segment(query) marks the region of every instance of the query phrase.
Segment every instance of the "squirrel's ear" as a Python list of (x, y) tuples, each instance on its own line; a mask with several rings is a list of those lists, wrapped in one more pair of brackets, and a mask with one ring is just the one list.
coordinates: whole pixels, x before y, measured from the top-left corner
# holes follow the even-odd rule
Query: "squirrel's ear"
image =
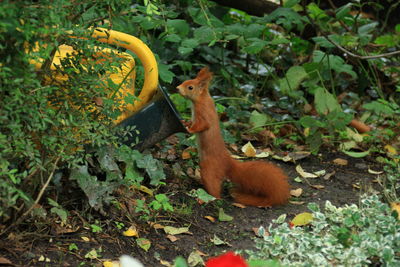
[(197, 75), (196, 79), (207, 82), (211, 81), (213, 73), (209, 71), (208, 67), (205, 67), (201, 69)]

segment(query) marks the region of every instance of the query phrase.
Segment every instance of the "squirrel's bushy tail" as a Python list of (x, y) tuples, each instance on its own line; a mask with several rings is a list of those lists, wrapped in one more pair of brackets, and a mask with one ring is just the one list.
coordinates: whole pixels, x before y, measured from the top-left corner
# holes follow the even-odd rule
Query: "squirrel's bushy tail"
[(229, 177), (236, 186), (232, 191), (232, 195), (235, 199), (236, 202), (246, 205), (257, 206), (272, 206), (286, 204), (290, 196), (290, 187), (287, 180), (287, 177), (284, 173), (281, 168), (269, 162), (261, 161), (240, 162), (232, 159), (231, 164), (231, 168), (229, 172)]

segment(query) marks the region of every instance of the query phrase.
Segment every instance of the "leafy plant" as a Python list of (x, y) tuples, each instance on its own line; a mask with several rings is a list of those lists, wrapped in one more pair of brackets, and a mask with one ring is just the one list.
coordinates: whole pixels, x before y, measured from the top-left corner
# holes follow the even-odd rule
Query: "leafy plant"
[(400, 246), (397, 235), (400, 225), (388, 205), (381, 202), (377, 196), (364, 196), (359, 207), (353, 204), (342, 207), (335, 207), (328, 200), (322, 212), (316, 204), (309, 204), (308, 208), (312, 211), (313, 219), (309, 227), (290, 227), (286, 222), (280, 222), (275, 226), (268, 226), (269, 235), (264, 235), (263, 240), (256, 240), (257, 251), (247, 251), (250, 257), (279, 258), (281, 263), (286, 266), (307, 266), (311, 265), (326, 266), (331, 266), (332, 262), (338, 265), (364, 266), (370, 264), (383, 264), (389, 266), (396, 266), (400, 260), (399, 256), (394, 249)]

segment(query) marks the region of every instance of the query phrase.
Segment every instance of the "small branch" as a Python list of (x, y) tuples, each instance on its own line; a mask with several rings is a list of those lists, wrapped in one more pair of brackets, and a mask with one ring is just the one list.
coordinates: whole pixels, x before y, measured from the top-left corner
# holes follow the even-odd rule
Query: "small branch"
[(16, 222), (7, 227), (5, 230), (0, 233), (0, 237), (1, 236), (8, 232), (11, 228), (15, 227), (23, 221), (23, 220), (33, 209), (40, 201), (45, 191), (54, 175), (56, 169), (59, 161), (61, 157), (59, 156), (55, 161), (53, 165), (53, 168), (46, 182), (41, 189), (35, 201), (28, 210), (19, 217)]
[(399, 50), (392, 52), (376, 55), (366, 56), (362, 56), (354, 53), (346, 49), (331, 39), (327, 34), (320, 30), (319, 26), (317, 25), (316, 25), (315, 21), (311, 18), (307, 11), (307, 7), (305, 6), (303, 1), (303, 9), (305, 14), (312, 26), (322, 34), (324, 38), (332, 44), (337, 48), (343, 52), (354, 58), (366, 60), (393, 56), (400, 54), (400, 50)]

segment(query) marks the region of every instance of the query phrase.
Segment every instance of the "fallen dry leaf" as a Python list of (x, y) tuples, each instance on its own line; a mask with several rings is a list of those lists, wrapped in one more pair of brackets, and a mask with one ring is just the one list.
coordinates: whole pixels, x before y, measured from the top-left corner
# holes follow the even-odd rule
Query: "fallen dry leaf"
[(244, 209), (242, 208), (246, 208), (246, 206), (240, 203), (232, 203), (232, 205), (236, 207)]
[(156, 223), (153, 225), (152, 225), (154, 229), (162, 229), (165, 227), (163, 225)]
[(331, 171), (333, 172), (327, 173), (326, 176), (325, 174), (323, 178), (324, 180), (328, 180), (337, 173), (336, 172), (336, 171)]
[(131, 237), (138, 237), (138, 232), (136, 226), (132, 225), (127, 229), (127, 230), (122, 233), (124, 236)]
[(256, 151), (252, 144), (250, 143), (252, 142), (249, 142), (243, 146), (242, 149), (241, 149), (244, 154), (248, 157), (255, 157), (256, 153)]
[(90, 240), (88, 237), (84, 236), (82, 236), (81, 239), (86, 242), (89, 242)]
[(361, 188), (360, 185), (356, 184), (352, 184), (353, 188), (360, 189)]
[(204, 216), (204, 218), (212, 222), (215, 222), (216, 220), (214, 217), (210, 216)]
[(6, 258), (2, 257), (0, 257), (0, 265), (13, 265), (11, 261)]
[(383, 171), (375, 171), (369, 168), (368, 171), (368, 173), (376, 175), (382, 174), (385, 172)]
[(167, 238), (168, 239), (172, 242), (174, 242), (178, 240), (178, 238), (176, 236), (172, 235), (168, 235), (166, 236)]
[(296, 170), (300, 175), (301, 176), (304, 178), (317, 178), (318, 176), (312, 173), (306, 172), (305, 172), (301, 166), (302, 165), (297, 165), (295, 169), (296, 169)]
[[(255, 236), (259, 237), (263, 237), (259, 234), (259, 227), (253, 227), (252, 230), (254, 232)], [(265, 230), (264, 232), (264, 236), (269, 236), (270, 234), (269, 232)]]
[(298, 205), (302, 205), (306, 202), (302, 201), (289, 201), (290, 204)]
[(302, 188), (298, 188), (296, 189), (290, 190), (290, 195), (296, 197), (298, 197), (302, 194), (303, 190)]
[(349, 163), (348, 162), (346, 159), (339, 158), (337, 158), (333, 160), (333, 163), (337, 165), (340, 165), (345, 166)]
[(323, 189), (326, 187), (322, 185), (311, 185), (312, 188), (318, 189), (321, 190), (319, 189)]

